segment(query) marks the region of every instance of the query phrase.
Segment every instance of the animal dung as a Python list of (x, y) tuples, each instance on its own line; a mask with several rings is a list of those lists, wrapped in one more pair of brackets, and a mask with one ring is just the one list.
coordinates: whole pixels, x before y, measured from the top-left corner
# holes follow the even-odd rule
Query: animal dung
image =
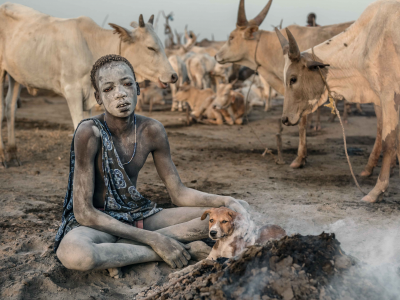
[(270, 241), (263, 245), (256, 245), (248, 247), (241, 255), (228, 259), (221, 258), (216, 261), (205, 260), (197, 264), (187, 273), (179, 271), (170, 275), (170, 280), (161, 286), (154, 285), (146, 289), (137, 295), (136, 299), (187, 299), (259, 299), (263, 300), (272, 299), (318, 299), (322, 300), (345, 299), (354, 299), (364, 294), (366, 299), (379, 299), (379, 292), (368, 278), (361, 278), (357, 272), (358, 268), (355, 259), (345, 254), (334, 234), (323, 233), (317, 236), (303, 236), (298, 234), (291, 236), (287, 236), (279, 240)]

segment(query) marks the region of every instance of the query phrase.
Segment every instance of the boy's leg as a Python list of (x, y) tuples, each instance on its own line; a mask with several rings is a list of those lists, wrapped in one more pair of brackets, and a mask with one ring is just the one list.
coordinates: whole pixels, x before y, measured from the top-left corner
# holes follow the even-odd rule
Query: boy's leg
[[(63, 238), (57, 251), (57, 256), (66, 268), (84, 271), (96, 269), (106, 269), (120, 267), (132, 264), (141, 263), (152, 261), (163, 261), (151, 247), (144, 245), (135, 245), (124, 243), (117, 243), (117, 237), (85, 226), (81, 226), (72, 230)], [(208, 229), (208, 224), (207, 220), (201, 221), (199, 216), (208, 208), (174, 208), (170, 209), (166, 209), (144, 220), (144, 229), (149, 230), (156, 231), (181, 241), (192, 241), (201, 239), (207, 237)], [(200, 243), (194, 243), (190, 252), (204, 252), (204, 246), (200, 247)]]

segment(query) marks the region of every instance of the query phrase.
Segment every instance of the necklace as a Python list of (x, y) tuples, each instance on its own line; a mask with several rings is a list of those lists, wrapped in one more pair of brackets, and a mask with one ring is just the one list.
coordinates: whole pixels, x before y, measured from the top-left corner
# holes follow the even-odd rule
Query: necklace
[[(123, 164), (121, 160), (122, 165), (126, 165), (130, 163), (133, 159), (135, 155), (136, 151), (137, 141), (137, 130), (136, 119), (136, 115), (134, 115), (135, 134), (135, 138), (134, 149), (133, 154), (131, 158), (128, 162), (124, 163)], [(105, 113), (104, 116), (104, 122), (106, 129), (108, 132), (111, 138), (112, 138), (112, 135), (105, 119)]]

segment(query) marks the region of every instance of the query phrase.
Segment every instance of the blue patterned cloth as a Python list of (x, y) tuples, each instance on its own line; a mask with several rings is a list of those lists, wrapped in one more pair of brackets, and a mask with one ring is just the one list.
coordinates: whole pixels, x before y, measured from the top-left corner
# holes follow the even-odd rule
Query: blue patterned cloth
[[(85, 121), (92, 120), (100, 131), (102, 143), (102, 168), (104, 176), (104, 182), (107, 190), (104, 203), (104, 208), (103, 212), (120, 221), (133, 225), (134, 222), (148, 217), (162, 210), (162, 208), (157, 208), (156, 204), (145, 198), (138, 192), (125, 171), (112, 140), (112, 138), (102, 123), (97, 118), (91, 118), (81, 121), (78, 126)], [(63, 208), (62, 221), (55, 238), (54, 252), (56, 251), (63, 237), (72, 229), (81, 225), (76, 221), (73, 211), (73, 184), (75, 160), (74, 143), (75, 131), (71, 146), (70, 157), (70, 169), (67, 192), (64, 201)]]

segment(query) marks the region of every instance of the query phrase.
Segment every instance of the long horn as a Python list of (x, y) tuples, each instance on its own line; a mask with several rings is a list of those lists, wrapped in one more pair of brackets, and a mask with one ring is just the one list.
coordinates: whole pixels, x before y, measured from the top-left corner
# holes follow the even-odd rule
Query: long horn
[(289, 44), (289, 57), (291, 61), (298, 61), (300, 58), (300, 51), (298, 47), (297, 43), (295, 39), (289, 30), (286, 27), (286, 32), (288, 36)]
[(275, 31), (277, 35), (281, 45), (283, 52), (284, 55), (288, 53), (289, 47), (289, 43), (288, 41), (283, 35), (277, 27), (275, 27)]
[(240, 2), (238, 12), (237, 22), (237, 26), (242, 27), (249, 25), (246, 17), (244, 4), (244, 0), (240, 0)]
[(260, 26), (261, 24), (264, 20), (266, 16), (267, 15), (272, 3), (272, 0), (270, 0), (261, 12), (253, 19), (249, 21), (250, 24)]
[(143, 16), (144, 15), (140, 14), (139, 19), (139, 26), (141, 27), (145, 27), (144, 18), (143, 20)]
[(154, 14), (152, 15), (151, 16), (148, 21), (148, 23), (152, 24), (153, 26), (154, 20)]

